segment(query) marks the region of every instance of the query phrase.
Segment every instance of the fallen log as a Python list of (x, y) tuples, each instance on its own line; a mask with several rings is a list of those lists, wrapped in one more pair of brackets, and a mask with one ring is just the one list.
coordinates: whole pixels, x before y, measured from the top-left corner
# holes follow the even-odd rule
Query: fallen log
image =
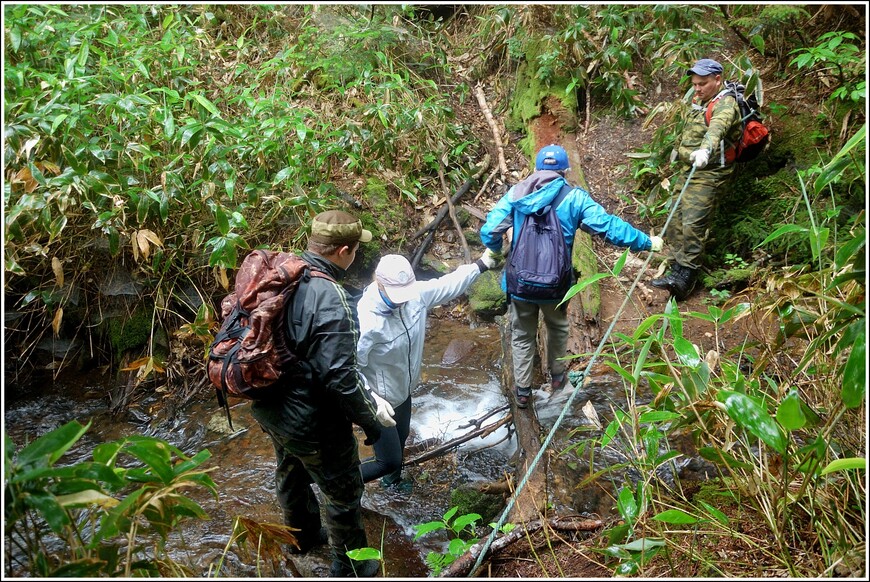
[(538, 517), (547, 505), (548, 499), (547, 479), (549, 458), (545, 453), (534, 468), (530, 464), (540, 451), (542, 429), (535, 410), (534, 399), (530, 400), (528, 409), (516, 409), (516, 399), (513, 393), (515, 385), (513, 371), (511, 345), (511, 330), (509, 318), (505, 317), (502, 321), (500, 333), (502, 344), (502, 387), (508, 393), (517, 439), (517, 450), (515, 456), (515, 479), (518, 484), (528, 474), (527, 480), (523, 489), (514, 493), (514, 504), (506, 520), (512, 523), (528, 522)]
[[(520, 524), (509, 533), (493, 541), (489, 548), (490, 558), (513, 543), (546, 527), (558, 531), (598, 531), (603, 525), (603, 521), (573, 516), (557, 517), (544, 520), (539, 519), (524, 524)], [(441, 577), (464, 577), (468, 576), (483, 547), (483, 540), (473, 546), (441, 573)]]
[(455, 438), (437, 447), (403, 463), (403, 467), (414, 466), (436, 457), (442, 455), (463, 443), (477, 437), (484, 438), (493, 432), (511, 421), (511, 416), (507, 415), (497, 421), (485, 426), (480, 427), (460, 437)]
[[(467, 179), (450, 200), (456, 204), (461, 197), (465, 195), (473, 184), (489, 167), (490, 157), (486, 155), (482, 163), (474, 175)], [(415, 240), (421, 236), (436, 229), (448, 212), (449, 208), (442, 207), (431, 222), (417, 231), (411, 237), (411, 241)]]

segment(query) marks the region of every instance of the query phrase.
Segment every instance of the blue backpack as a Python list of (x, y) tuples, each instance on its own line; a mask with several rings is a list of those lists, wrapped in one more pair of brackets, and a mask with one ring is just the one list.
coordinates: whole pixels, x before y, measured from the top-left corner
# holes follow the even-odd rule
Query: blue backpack
[(550, 204), (537, 212), (526, 216), (521, 226), (514, 245), (510, 252), (505, 269), (508, 298), (512, 297), (532, 301), (561, 301), (574, 282), (574, 276), (570, 250), (566, 244), (559, 219), (556, 213), (557, 206), (573, 188), (566, 183)]

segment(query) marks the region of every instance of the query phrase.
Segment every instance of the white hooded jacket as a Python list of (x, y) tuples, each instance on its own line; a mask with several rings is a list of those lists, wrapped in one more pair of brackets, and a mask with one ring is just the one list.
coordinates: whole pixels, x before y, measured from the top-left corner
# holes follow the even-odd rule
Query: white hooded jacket
[(381, 297), (376, 282), (368, 285), (358, 303), (360, 334), (358, 342), (357, 357), (359, 368), (370, 389), (396, 407), (409, 398), (420, 377), (428, 310), (432, 307), (446, 303), (462, 294), (477, 278), (481, 272), (477, 263), (460, 266), (452, 272), (436, 279), (414, 282), (420, 295), (392, 310)]

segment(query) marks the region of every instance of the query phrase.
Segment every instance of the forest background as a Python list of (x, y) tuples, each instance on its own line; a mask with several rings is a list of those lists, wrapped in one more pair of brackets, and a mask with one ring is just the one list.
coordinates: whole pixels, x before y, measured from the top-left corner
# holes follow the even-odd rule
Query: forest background
[[(740, 172), (717, 223), (710, 262), (732, 267), (704, 284), (722, 301), (705, 315), (720, 324), (749, 312), (773, 324), (765, 349), (724, 354), (719, 362), (706, 362), (678, 332), (681, 314), (668, 313), (621, 340), (635, 360), (614, 362), (630, 383), (649, 382), (660, 395), (649, 409), (613, 425), (648, 452), (657, 440), (687, 429), (724, 471), (720, 489), (703, 500), (681, 499), (652, 486), (655, 466), (668, 459), (644, 456), (648, 487), (626, 488), (618, 495), (621, 522), (601, 536), (602, 559), (615, 574), (656, 574), (655, 564), (680, 562), (686, 535), (735, 540), (764, 554), (769, 570), (792, 576), (859, 575), (866, 570), (866, 14), (863, 4), (803, 5), (592, 4), (588, 5), (82, 5), (4, 4), (4, 397), (67, 369), (106, 366), (129, 379), (112, 404), (123, 408), (139, 391), (163, 387), (182, 404), (208, 391), (195, 379), (217, 324), (215, 308), (245, 253), (256, 247), (302, 249), (310, 216), (336, 206), (358, 213), (379, 242), (364, 251), (354, 268), (365, 274), (384, 252), (409, 250), (413, 234), (435, 214), (444, 197), (502, 155), (523, 161), (533, 154), (526, 128), (550, 97), (587, 125), (604, 117), (654, 128), (653, 138), (625, 160), (623, 200), (643, 223), (660, 227), (668, 211), (671, 147), (676, 137), (683, 70), (698, 57), (728, 53), (727, 70), (741, 74), (761, 99), (774, 140), (760, 161)], [(85, 468), (54, 467), (86, 427), (66, 427), (66, 431), (20, 452), (5, 442), (5, 533), (22, 533), (33, 575), (167, 571), (157, 558), (108, 553), (109, 540), (146, 525), (160, 533), (198, 512), (180, 493), (153, 515), (143, 500), (187, 482), (213, 488), (197, 457), (174, 463), (182, 454), (146, 440), (118, 445)], [(739, 563), (703, 548), (692, 555), (693, 575), (734, 575)], [(493, 202), (528, 169), (520, 164), (482, 184), (483, 199)], [(745, 536), (728, 512), (730, 502), (752, 506), (764, 532)], [(480, 86), (504, 132), (492, 135), (474, 99)], [(39, 541), (51, 532), (68, 540), (68, 554), (47, 552)], [(114, 465), (129, 448), (147, 468), (137, 472)], [(103, 527), (71, 535), (83, 512)], [(727, 304), (730, 294), (752, 289), (750, 303)], [(45, 341), (88, 348), (46, 353)]]

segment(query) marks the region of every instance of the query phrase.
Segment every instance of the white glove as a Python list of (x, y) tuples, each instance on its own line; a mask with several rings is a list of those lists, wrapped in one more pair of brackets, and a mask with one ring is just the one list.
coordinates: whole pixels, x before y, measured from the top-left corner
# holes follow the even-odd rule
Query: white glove
[(487, 248), (485, 252), (481, 255), (480, 260), (486, 267), (487, 269), (491, 269), (495, 268), (501, 264), (504, 260), (502, 253), (497, 253), (488, 248)]
[(376, 415), (379, 422), (385, 427), (391, 427), (396, 426), (396, 422), (393, 417), (395, 411), (388, 401), (381, 397), (376, 393), (372, 391), (371, 393), (377, 406)]
[(656, 236), (650, 236), (651, 243), (651, 247), (650, 252), (660, 252), (663, 247), (663, 238)]
[(696, 169), (700, 169), (704, 168), (707, 164), (709, 160), (709, 152), (705, 149), (699, 149), (692, 152), (689, 157), (690, 161), (694, 163), (693, 164)]

